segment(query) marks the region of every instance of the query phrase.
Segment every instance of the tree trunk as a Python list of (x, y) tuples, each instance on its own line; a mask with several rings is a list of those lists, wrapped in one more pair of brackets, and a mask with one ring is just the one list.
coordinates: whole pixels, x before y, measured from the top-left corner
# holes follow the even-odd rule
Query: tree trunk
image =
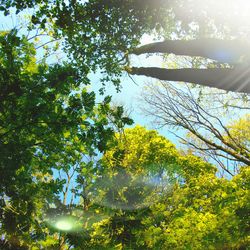
[(228, 91), (241, 92), (250, 93), (250, 69), (246, 67), (239, 67), (234, 69), (226, 68), (199, 69), (186, 68), (180, 69), (166, 69), (154, 67), (141, 67), (139, 68), (135, 67), (127, 69), (128, 73), (135, 75), (140, 75), (147, 76), (159, 79), (159, 80), (187, 82), (222, 89)]
[(183, 55), (192, 57), (196, 56), (208, 58), (224, 63), (237, 63), (242, 57), (247, 55), (247, 54), (250, 49), (250, 45), (241, 41), (237, 40), (231, 40), (209, 39), (199, 39), (195, 40), (168, 40), (161, 42), (151, 43), (137, 48), (132, 51), (131, 54), (139, 55), (146, 53), (172, 53), (176, 55)]

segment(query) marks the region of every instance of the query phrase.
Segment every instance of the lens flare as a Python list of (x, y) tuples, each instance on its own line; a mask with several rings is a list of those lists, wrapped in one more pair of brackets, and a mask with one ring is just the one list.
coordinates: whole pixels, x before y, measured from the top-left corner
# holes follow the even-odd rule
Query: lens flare
[(103, 176), (96, 180), (92, 187), (89, 191), (89, 196), (92, 201), (97, 204), (114, 209), (131, 210), (135, 210), (147, 207), (156, 202), (171, 189), (171, 185), (167, 178), (163, 179), (164, 178), (148, 173), (147, 175), (130, 173), (125, 170), (120, 170), (110, 175)]
[(59, 229), (59, 230), (66, 231), (70, 231), (73, 227), (73, 223), (72, 225), (71, 221), (65, 220), (60, 220), (57, 222), (56, 223), (55, 227)]
[(52, 229), (58, 231), (74, 233), (87, 231), (91, 229), (95, 223), (98, 223), (103, 220), (108, 219), (111, 215), (112, 213), (107, 214), (101, 210), (96, 208), (90, 208), (86, 211), (81, 207), (78, 208), (70, 210), (70, 214), (62, 214), (60, 210), (56, 208), (50, 209), (49, 211), (45, 212), (44, 220), (47, 225)]
[(82, 226), (82, 225), (81, 221), (76, 217), (71, 215), (67, 215), (61, 216), (63, 215), (57, 215), (59, 216), (48, 217), (45, 219), (46, 223), (56, 230), (60, 231), (69, 232), (75, 232), (81, 230)]

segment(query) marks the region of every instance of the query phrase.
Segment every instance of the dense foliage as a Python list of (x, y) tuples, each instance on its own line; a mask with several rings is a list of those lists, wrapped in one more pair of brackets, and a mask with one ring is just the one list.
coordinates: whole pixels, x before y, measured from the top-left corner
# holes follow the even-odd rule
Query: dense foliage
[[(27, 38), (17, 36), (16, 31), (1, 33), (0, 49), (1, 85), (1, 130), (0, 134), (1, 142), (1, 199), (1, 215), (2, 221), (1, 230), (8, 233), (10, 238), (29, 232), (32, 226), (38, 226), (38, 216), (42, 214), (41, 210), (54, 200), (61, 190), (65, 181), (53, 177), (54, 172), (61, 169), (66, 172), (78, 162), (82, 161), (83, 156), (92, 156), (104, 150), (108, 139), (112, 137), (113, 129), (109, 124), (108, 115), (113, 116), (115, 120), (125, 124), (131, 122), (128, 118), (124, 117), (122, 109), (118, 113), (109, 109), (110, 98), (106, 98), (103, 103), (95, 105), (95, 93), (87, 91), (81, 82), (78, 70), (69, 64), (56, 65), (50, 66), (43, 64), (36, 64), (34, 45), (27, 42)], [(33, 228), (32, 234), (36, 234)]]
[[(187, 1), (110, 0), (68, 1), (56, 0), (14, 1), (0, 0), (0, 10), (7, 16), (13, 11), (17, 14), (32, 8), (27, 34), (14, 29), (0, 32), (0, 219), (1, 249), (213, 249), (248, 249), (250, 224), (249, 127), (249, 95), (245, 94), (210, 91), (201, 87), (188, 86), (186, 92), (168, 83), (158, 83), (149, 88), (146, 100), (150, 105), (147, 111), (156, 118), (157, 123), (161, 126), (181, 127), (190, 132), (185, 140), (187, 150), (177, 150), (174, 144), (154, 130), (149, 130), (139, 125), (129, 129), (125, 127), (133, 124), (132, 119), (126, 116), (123, 107), (112, 105), (112, 96), (100, 97), (88, 88), (91, 84), (90, 73), (100, 76), (101, 95), (105, 93), (105, 84), (111, 82), (120, 90), (122, 72), (155, 77), (162, 80), (185, 81), (213, 86), (223, 81), (222, 89), (249, 93), (249, 56), (246, 52), (247, 44), (245, 40), (240, 45), (236, 39), (242, 32), (230, 24), (230, 12), (222, 15), (220, 11), (211, 12), (217, 1), (201, 6), (195, 0)], [(191, 69), (178, 69), (178, 59), (174, 59), (172, 69), (138, 68), (130, 66), (132, 55), (141, 55), (146, 53), (162, 53), (189, 56), (185, 64), (192, 65)], [(67, 57), (63, 63), (50, 64), (36, 58), (38, 53), (35, 39), (29, 39), (29, 33), (35, 32), (33, 38), (44, 35), (46, 30), (54, 39), (64, 41), (60, 45)], [(166, 41), (138, 47), (143, 34), (153, 35)], [(230, 175), (219, 176), (218, 163)], [(232, 116), (225, 126), (221, 113)], [(219, 57), (213, 53), (214, 46), (226, 56)], [(212, 103), (215, 99), (218, 106), (212, 110)], [(231, 80), (230, 84), (225, 84), (224, 78)], [(168, 55), (163, 58), (168, 65)], [(233, 110), (241, 115), (233, 116)], [(189, 14), (183, 15), (187, 8)]]

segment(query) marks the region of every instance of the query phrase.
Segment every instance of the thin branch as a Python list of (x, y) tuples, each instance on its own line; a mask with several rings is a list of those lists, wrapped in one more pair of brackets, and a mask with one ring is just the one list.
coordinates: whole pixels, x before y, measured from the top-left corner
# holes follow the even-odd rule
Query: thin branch
[(51, 40), (47, 42), (46, 42), (43, 44), (35, 48), (37, 50), (42, 47), (43, 47), (48, 44), (50, 43), (54, 43), (53, 42), (61, 40), (60, 38), (58, 39)]

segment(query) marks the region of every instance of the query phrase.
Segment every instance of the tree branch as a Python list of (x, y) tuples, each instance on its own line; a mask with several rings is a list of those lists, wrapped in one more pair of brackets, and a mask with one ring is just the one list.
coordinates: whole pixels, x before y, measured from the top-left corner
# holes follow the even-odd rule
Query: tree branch
[[(235, 138), (234, 139), (227, 127), (223, 124), (222, 120), (213, 113), (208, 112), (206, 107), (201, 106), (197, 100), (198, 97), (190, 93), (190, 88), (187, 93), (183, 88), (179, 89), (173, 86), (173, 84), (162, 82), (161, 87), (154, 85), (149, 85), (149, 90), (146, 91), (143, 98), (146, 103), (150, 105), (150, 109), (144, 108), (146, 113), (154, 117), (159, 124), (168, 125), (175, 127), (181, 127), (190, 132), (198, 141), (193, 143), (188, 141), (188, 143), (206, 154), (205, 152), (213, 151), (218, 156), (228, 158), (224, 154), (232, 157), (232, 160), (240, 162), (249, 165), (250, 163), (249, 155), (246, 149), (240, 145)], [(203, 142), (202, 147), (197, 142), (199, 141)], [(223, 136), (229, 136), (230, 140), (229, 141)], [(205, 133), (209, 131), (209, 134)], [(220, 155), (222, 151), (223, 155)]]
[(194, 57), (194, 56), (199, 57), (203, 57), (212, 59), (220, 62), (227, 63), (237, 63), (242, 56), (246, 55), (246, 51), (249, 51), (250, 47), (249, 44), (243, 42), (239, 40), (230, 40), (210, 39), (206, 39), (188, 40), (166, 40), (162, 42), (158, 42), (147, 44), (143, 46), (136, 48), (130, 52), (131, 54), (140, 55), (146, 53), (172, 53), (176, 55), (182, 55)]
[(250, 93), (250, 72), (249, 68), (245, 67), (239, 67), (234, 69), (228, 68), (221, 68), (199, 69), (186, 68), (180, 69), (166, 69), (154, 67), (133, 67), (128, 69), (127, 70), (129, 74), (136, 75), (141, 75), (156, 78), (160, 80), (175, 81), (187, 82), (222, 89), (227, 91), (242, 92)]

